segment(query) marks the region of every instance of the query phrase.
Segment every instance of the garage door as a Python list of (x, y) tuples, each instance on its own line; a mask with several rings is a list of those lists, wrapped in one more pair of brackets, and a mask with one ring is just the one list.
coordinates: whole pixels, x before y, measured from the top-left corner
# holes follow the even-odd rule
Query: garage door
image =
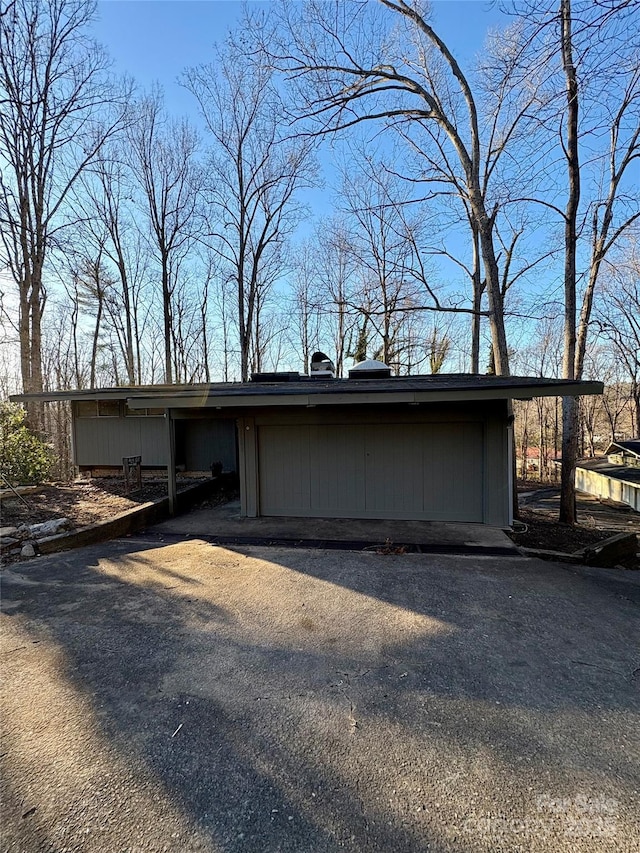
[(474, 423), (277, 425), (261, 426), (258, 431), (259, 497), (261, 515), (327, 517), (422, 519), (481, 522), (483, 518), (483, 424)]

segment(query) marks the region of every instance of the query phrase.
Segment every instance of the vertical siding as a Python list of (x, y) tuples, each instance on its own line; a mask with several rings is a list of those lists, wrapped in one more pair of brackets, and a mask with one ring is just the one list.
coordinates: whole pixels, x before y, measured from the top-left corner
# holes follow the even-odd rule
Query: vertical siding
[(166, 466), (165, 419), (156, 417), (122, 417), (120, 418), (79, 418), (75, 420), (75, 440), (76, 464), (82, 466), (121, 466), (123, 456), (141, 455), (143, 465)]
[(232, 471), (236, 469), (236, 431), (235, 422), (230, 419), (212, 419), (207, 418), (183, 421), (184, 427), (183, 439), (184, 443), (183, 454), (187, 470), (192, 471), (209, 471), (213, 462), (221, 461), (225, 471)]
[(365, 480), (365, 462), (362, 452), (364, 441), (364, 428), (360, 425), (313, 425), (310, 430), (311, 490), (310, 494), (311, 508), (319, 515), (335, 514), (339, 516), (354, 511), (362, 511), (365, 506), (366, 485)]
[(504, 403), (504, 417), (495, 416), (487, 420), (485, 440), (486, 467), (485, 484), (485, 523), (495, 526), (505, 527), (509, 525), (511, 517), (511, 502), (512, 498), (509, 489), (509, 451), (507, 442), (509, 437), (509, 432), (506, 421), (507, 413), (506, 403)]
[(385, 515), (392, 513), (422, 513), (424, 508), (424, 492), (423, 459), (424, 443), (423, 438), (425, 427), (417, 424), (413, 425), (403, 424), (401, 425), (371, 425), (366, 430), (365, 454), (366, 458), (366, 503), (363, 508), (368, 512)]
[(310, 436), (310, 426), (262, 426), (258, 432), (260, 513), (267, 515), (276, 513), (293, 515), (309, 512), (311, 505), (310, 490), (311, 474), (309, 448)]
[(456, 422), (452, 423), (320, 424), (260, 425), (258, 431), (260, 514), (330, 517), (395, 518), (472, 521), (481, 522), (484, 518), (484, 427), (482, 422)]
[(484, 516), (483, 497), (484, 467), (484, 433), (482, 423), (473, 423), (428, 424), (423, 436), (423, 477), (425, 493), (424, 502), (424, 515), (436, 520), (482, 521)]
[[(127, 416), (118, 418), (78, 418), (74, 419), (75, 455), (76, 464), (83, 466), (121, 466), (123, 456), (141, 455), (143, 466), (165, 466), (167, 462), (165, 419), (161, 417), (143, 417)], [(232, 471), (236, 469), (236, 428), (233, 419), (208, 419), (178, 420), (179, 432), (178, 461), (185, 464), (188, 471), (208, 471), (214, 461), (221, 461), (225, 470)]]
[(251, 417), (242, 417), (237, 420), (239, 455), (239, 469), (241, 512), (243, 516), (254, 517), (258, 516), (258, 481), (257, 458), (257, 446), (255, 420)]

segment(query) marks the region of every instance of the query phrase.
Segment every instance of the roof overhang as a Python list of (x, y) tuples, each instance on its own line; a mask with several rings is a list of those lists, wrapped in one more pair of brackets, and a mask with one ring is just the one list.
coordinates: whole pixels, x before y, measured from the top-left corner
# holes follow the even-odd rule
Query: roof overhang
[(16, 402), (87, 401), (101, 399), (125, 400), (131, 410), (151, 407), (172, 409), (298, 407), (412, 404), (500, 400), (529, 399), (536, 397), (597, 395), (603, 393), (603, 383), (595, 381), (582, 381), (519, 377), (478, 376), (466, 374), (352, 380), (324, 380), (304, 379), (291, 382), (258, 383), (218, 383), (207, 385), (126, 387), (14, 395), (10, 398)]
[(612, 442), (607, 448), (605, 452), (606, 456), (616, 453), (623, 453), (632, 455), (640, 459), (640, 441), (633, 440), (628, 442), (623, 441), (621, 442)]

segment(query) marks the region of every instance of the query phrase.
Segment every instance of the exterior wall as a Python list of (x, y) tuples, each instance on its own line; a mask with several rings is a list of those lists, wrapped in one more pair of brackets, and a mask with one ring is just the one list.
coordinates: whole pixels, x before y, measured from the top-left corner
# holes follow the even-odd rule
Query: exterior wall
[[(316, 474), (311, 480), (313, 489), (325, 488), (322, 461), (338, 451), (345, 457), (331, 462), (334, 469), (353, 470), (343, 483), (346, 491), (363, 488), (362, 440), (365, 433), (373, 444), (366, 449), (382, 460), (379, 469), (370, 469), (368, 485), (375, 508), (349, 517), (381, 517), (451, 519), (438, 508), (455, 500), (460, 510), (457, 517), (463, 519), (466, 511), (476, 519), (478, 490), (482, 506), (477, 519), (494, 526), (509, 526), (510, 519), (507, 404), (499, 401), (494, 403), (381, 407), (320, 407), (309, 409), (262, 409), (244, 412), (239, 424), (242, 513), (250, 516), (262, 514), (261, 478), (269, 477), (272, 483), (287, 478), (289, 493), (294, 494), (296, 481), (310, 480), (306, 459), (310, 459)], [(427, 494), (425, 509), (416, 514), (410, 491), (421, 487), (419, 471), (411, 472), (411, 460), (402, 457), (411, 451), (413, 434), (417, 443), (434, 437), (432, 467), (440, 472), (439, 479), (448, 494)], [(270, 432), (279, 436), (280, 447), (287, 449), (274, 456), (261, 458), (261, 444), (268, 443)], [(358, 494), (338, 496), (334, 489), (335, 517), (341, 517), (340, 500), (347, 506), (358, 505)], [(306, 495), (299, 494), (299, 507), (322, 505), (322, 496), (314, 495), (309, 503)], [(464, 443), (478, 449), (479, 458), (464, 458)], [(396, 471), (403, 471), (409, 475), (399, 480)], [(298, 514), (314, 515), (312, 509)], [(331, 440), (336, 434), (340, 436), (339, 443)], [(284, 439), (288, 433), (292, 437), (289, 444)], [(354, 453), (347, 452), (351, 440)]]
[(577, 467), (575, 484), (577, 489), (600, 498), (610, 499), (628, 505), (640, 513), (640, 484), (631, 483), (583, 468)]
[(221, 462), (224, 471), (235, 471), (237, 467), (236, 456), (236, 429), (235, 420), (218, 418), (200, 418), (196, 419), (176, 419), (178, 461), (184, 460), (187, 471), (209, 471), (213, 462)]
[(105, 417), (78, 417), (73, 416), (75, 464), (82, 467), (121, 466), (123, 456), (141, 455), (143, 466), (164, 467), (167, 463), (167, 444), (165, 419), (161, 417), (137, 417), (133, 416)]
[[(141, 455), (143, 467), (166, 467), (168, 460), (168, 441), (166, 420), (163, 416), (151, 415), (137, 416), (124, 413), (124, 401), (119, 401), (119, 416), (105, 417), (83, 417), (78, 415), (78, 407), (74, 405), (73, 426), (74, 461), (80, 467), (120, 467), (124, 456)], [(234, 419), (207, 417), (192, 412), (187, 419), (177, 412), (176, 427), (176, 462), (190, 471), (209, 471), (213, 462), (220, 461), (226, 471), (236, 471), (236, 429)]]

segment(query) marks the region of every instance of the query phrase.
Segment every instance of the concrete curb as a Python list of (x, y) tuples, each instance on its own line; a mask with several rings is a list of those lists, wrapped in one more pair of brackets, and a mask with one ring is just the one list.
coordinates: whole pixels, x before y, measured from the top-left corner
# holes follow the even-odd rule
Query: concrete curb
[[(77, 548), (128, 535), (169, 517), (169, 499), (165, 497), (126, 511), (115, 516), (106, 521), (89, 525), (74, 531), (54, 535), (36, 541), (38, 553), (47, 554)], [(177, 494), (176, 514), (187, 511), (198, 501), (210, 496), (219, 486), (217, 479), (212, 479), (187, 488)]]
[(564, 552), (559, 552), (550, 550), (521, 547), (519, 549), (525, 556), (557, 562), (561, 562), (573, 564), (580, 564), (584, 562), (580, 555)]

